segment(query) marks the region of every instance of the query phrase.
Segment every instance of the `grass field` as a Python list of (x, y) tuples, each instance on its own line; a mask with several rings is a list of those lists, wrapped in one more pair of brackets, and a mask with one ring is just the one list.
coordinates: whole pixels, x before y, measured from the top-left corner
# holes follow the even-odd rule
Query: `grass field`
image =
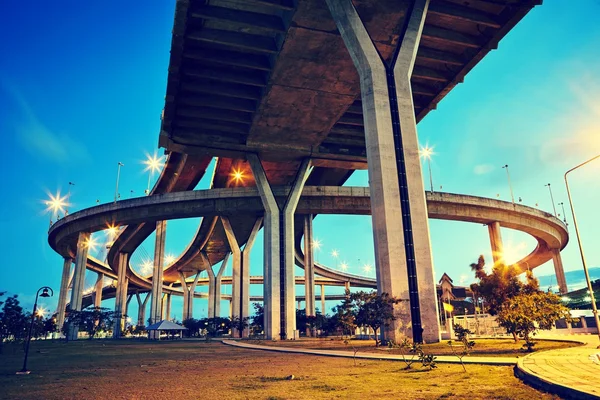
[[(293, 341), (280, 342), (264, 341), (252, 341), (257, 344), (280, 346), (298, 347), (311, 349), (332, 350), (352, 350), (351, 345), (359, 349), (359, 353), (372, 353), (401, 354), (399, 349), (389, 349), (386, 345), (376, 348), (374, 344), (374, 340), (351, 340), (348, 345), (339, 337), (314, 339), (309, 338)], [(492, 357), (520, 357), (530, 354), (522, 348), (524, 341), (520, 341), (516, 343), (511, 339), (475, 339), (475, 345), (469, 357), (483, 356)], [(574, 342), (545, 340), (536, 340), (534, 351), (550, 350), (576, 346), (580, 345)], [(423, 345), (423, 350), (436, 356), (443, 355), (452, 355), (452, 350), (445, 340), (439, 343)], [(455, 341), (453, 345), (459, 345)], [(460, 348), (454, 348), (458, 351)]]
[[(511, 367), (501, 367), (469, 365), (465, 374), (460, 365), (442, 364), (432, 371), (402, 370), (402, 363), (360, 360), (355, 368), (351, 359), (279, 353), (240, 349), (223, 345), (217, 342), (190, 341), (156, 342), (129, 340), (118, 341), (98, 340), (66, 343), (46, 341), (32, 342), (29, 364), (31, 375), (14, 375), (22, 366), (23, 348), (6, 346), (0, 358), (0, 398), (9, 399), (212, 399), (349, 399), (378, 397), (400, 399), (556, 399), (557, 397), (536, 391), (515, 378)], [(294, 374), (294, 380), (285, 379)]]

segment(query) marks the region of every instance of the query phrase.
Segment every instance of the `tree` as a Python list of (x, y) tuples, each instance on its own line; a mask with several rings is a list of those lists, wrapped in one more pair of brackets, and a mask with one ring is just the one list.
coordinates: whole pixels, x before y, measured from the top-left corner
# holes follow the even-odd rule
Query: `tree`
[(249, 322), (248, 324), (249, 318), (247, 317), (233, 316), (230, 321), (230, 326), (236, 329), (239, 336), (241, 339), (244, 330), (249, 326)]
[(253, 303), (254, 313), (250, 320), (251, 334), (252, 336), (256, 336), (261, 335), (264, 330), (264, 306), (259, 303)]
[(64, 326), (77, 326), (79, 329), (87, 332), (90, 340), (94, 338), (97, 333), (101, 331), (110, 331), (113, 326), (114, 319), (119, 317), (120, 313), (111, 310), (107, 308), (99, 307), (88, 307), (80, 311), (70, 310)]
[(0, 315), (0, 343), (4, 340), (21, 340), (25, 338), (27, 334), (27, 327), (28, 327), (26, 315), (24, 313), (16, 294), (7, 298), (2, 304), (3, 306)]
[(486, 273), (484, 269), (485, 263), (484, 257), (480, 256), (477, 262), (470, 265), (471, 268), (479, 282), (471, 285), (471, 289), (477, 297), (482, 297), (486, 302), (488, 312), (492, 315), (497, 315), (499, 312), (503, 303), (521, 293), (533, 293), (539, 291), (539, 283), (530, 270), (526, 272), (527, 283), (520, 282), (519, 275), (523, 273), (518, 267), (512, 266), (508, 266), (503, 263), (496, 263), (490, 274)]
[(356, 327), (356, 314), (353, 300), (349, 291), (346, 289), (346, 297), (341, 304), (334, 307), (333, 311), (336, 324), (337, 327), (341, 328), (342, 332), (342, 335), (346, 334), (352, 335), (352, 333)]
[(534, 293), (522, 293), (506, 301), (502, 306), (497, 318), (498, 323), (505, 328), (508, 332), (518, 336), (525, 340), (524, 346), (528, 351), (532, 351), (534, 344), (532, 337), (538, 329), (547, 330), (551, 329), (557, 320), (564, 318), (568, 321), (571, 320), (569, 309), (563, 305), (560, 297), (554, 294), (547, 292), (538, 291)]
[(464, 372), (466, 372), (465, 366), (463, 362), (463, 358), (469, 354), (475, 345), (475, 342), (469, 339), (469, 335), (474, 333), (469, 330), (470, 329), (465, 328), (459, 324), (455, 324), (453, 328), (456, 336), (459, 343), (459, 351), (456, 350), (452, 340), (448, 341), (448, 344), (451, 348), (452, 353), (458, 358), (463, 368)]
[(394, 312), (394, 305), (399, 303), (403, 300), (390, 296), (387, 292), (379, 295), (375, 292), (365, 292), (361, 291), (349, 295), (354, 304), (355, 311), (355, 320), (357, 325), (362, 326), (367, 326), (373, 329), (375, 336), (375, 344), (377, 348), (380, 342), (378, 338), (378, 332), (380, 328), (389, 326), (391, 322), (396, 319)]

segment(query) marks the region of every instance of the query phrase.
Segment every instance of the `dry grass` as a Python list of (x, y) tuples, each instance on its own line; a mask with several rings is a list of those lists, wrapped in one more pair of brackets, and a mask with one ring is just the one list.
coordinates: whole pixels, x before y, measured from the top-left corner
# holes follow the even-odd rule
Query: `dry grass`
[[(253, 341), (253, 343), (267, 345), (297, 347), (310, 349), (333, 350), (351, 350), (351, 345), (359, 349), (359, 353), (373, 353), (400, 354), (400, 350), (396, 349), (390, 350), (386, 345), (376, 349), (373, 340), (351, 340), (348, 345), (339, 337), (333, 338), (324, 338), (318, 339), (304, 338), (300, 340), (282, 342), (260, 341)], [(524, 356), (531, 353), (526, 352), (522, 347), (523, 341), (516, 343), (511, 339), (474, 339), (476, 343), (471, 356), (503, 357), (509, 357)], [(580, 344), (572, 342), (547, 340), (536, 340), (535, 351), (540, 351), (579, 346)], [(446, 340), (439, 343), (423, 345), (424, 351), (436, 356), (443, 355), (452, 355), (452, 351)], [(459, 342), (454, 342), (454, 344), (460, 346)]]
[[(13, 373), (21, 368), (23, 354), (21, 348), (5, 347), (5, 352), (0, 357), (0, 399), (91, 399), (100, 398), (123, 399), (322, 399), (371, 398), (375, 397), (405, 399), (555, 399), (556, 397), (539, 392), (522, 383), (513, 376), (512, 368), (469, 365), (465, 374), (459, 365), (441, 365), (433, 371), (402, 370), (402, 363), (360, 360), (355, 368), (351, 359), (276, 353), (242, 349), (203, 341), (153, 342), (129, 340), (117, 341), (104, 340), (66, 343), (32, 342), (29, 367), (33, 372), (28, 376), (18, 376)], [(296, 376), (292, 381), (285, 378), (290, 375)]]

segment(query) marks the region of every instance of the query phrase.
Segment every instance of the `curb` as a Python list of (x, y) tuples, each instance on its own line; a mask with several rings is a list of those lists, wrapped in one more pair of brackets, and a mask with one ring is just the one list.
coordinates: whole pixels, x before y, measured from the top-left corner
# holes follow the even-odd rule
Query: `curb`
[(596, 400), (600, 399), (598, 396), (569, 387), (556, 382), (551, 381), (539, 375), (527, 370), (522, 363), (533, 354), (530, 354), (521, 359), (520, 358), (514, 368), (514, 375), (525, 383), (539, 390), (558, 395), (565, 399), (582, 400)]
[[(341, 351), (320, 350), (310, 349), (288, 348), (241, 343), (233, 340), (222, 340), (221, 344), (247, 349), (269, 351), (287, 353), (291, 353), (311, 355), (332, 357), (353, 358), (380, 361), (393, 361), (398, 362), (403, 360), (399, 357), (395, 357), (390, 356), (384, 357), (373, 354), (356, 354), (356, 356), (349, 352), (346, 354), (340, 354)], [(489, 358), (485, 360), (478, 360), (477, 357), (462, 360), (465, 364), (493, 365), (495, 366), (516, 366), (518, 359), (508, 360), (498, 357), (498, 360), (490, 360)], [(449, 359), (453, 356), (438, 356), (435, 363), (456, 364), (460, 364), (459, 359)], [(439, 357), (449, 357), (441, 359)]]

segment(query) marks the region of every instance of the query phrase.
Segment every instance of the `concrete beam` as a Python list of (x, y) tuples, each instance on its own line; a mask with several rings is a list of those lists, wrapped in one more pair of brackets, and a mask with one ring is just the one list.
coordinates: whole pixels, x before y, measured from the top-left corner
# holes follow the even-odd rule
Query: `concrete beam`
[[(240, 315), (242, 319), (250, 317), (250, 255), (255, 241), (263, 221), (263, 217), (259, 217), (255, 222), (242, 252), (241, 275), (241, 291), (240, 296), (241, 302), (240, 311)], [(244, 331), (242, 337), (249, 337), (249, 326)]]
[(60, 330), (63, 327), (65, 319), (65, 310), (67, 302), (68, 291), (69, 283), (70, 283), (71, 267), (73, 259), (69, 257), (64, 257), (62, 277), (57, 308), (57, 326)]
[[(441, 338), (435, 277), (429, 229), (429, 220), (419, 152), (419, 145), (411, 81), (415, 69), (415, 63), (429, 5), (429, 0), (416, 0), (408, 17), (409, 21), (399, 46), (397, 56), (393, 70), (398, 117), (400, 127), (396, 141), (398, 166), (403, 215), (406, 222), (404, 226), (406, 240), (405, 247), (408, 270), (411, 314), (412, 312), (413, 337), (418, 341), (422, 340), (428, 343), (439, 342)], [(412, 282), (414, 274), (416, 274), (416, 288)], [(415, 326), (417, 315), (421, 326)], [(394, 107), (392, 101), (392, 112)]]
[[(88, 232), (80, 232), (78, 235), (76, 257), (75, 268), (73, 278), (73, 286), (71, 294), (70, 308), (74, 311), (81, 311), (86, 269), (87, 256), (89, 248), (89, 242), (91, 234)], [(71, 324), (68, 333), (68, 340), (77, 340), (79, 329), (80, 328), (76, 325)]]
[[(241, 304), (242, 300), (241, 291), (242, 282), (241, 269), (241, 250), (229, 220), (226, 216), (221, 216), (220, 219), (224, 229), (229, 246), (230, 251), (233, 257), (232, 262), (232, 318), (239, 318), (241, 315)], [(235, 336), (240, 334), (235, 327), (233, 328), (231, 333)]]
[(494, 265), (501, 263), (505, 263), (503, 243), (501, 233), (500, 226), (500, 222), (493, 222), (488, 225), (488, 229)]
[(206, 269), (209, 275), (208, 306), (208, 318), (212, 318), (219, 317), (221, 310), (220, 306), (221, 300), (221, 282), (222, 276), (226, 267), (229, 257), (231, 253), (226, 253), (226, 254), (216, 275), (215, 275), (211, 265)]
[(104, 274), (102, 273), (98, 273), (95, 285), (94, 292), (94, 306), (97, 307), (101, 307), (102, 295), (103, 284), (104, 278)]
[(557, 282), (559, 289), (560, 294), (566, 294), (568, 291), (565, 274), (563, 266), (562, 259), (560, 252), (560, 249), (552, 249), (552, 256)]
[[(435, 287), (430, 284), (430, 278), (433, 274), (427, 220), (427, 212), (419, 162), (415, 115), (410, 80), (429, 2), (428, 0), (416, 0), (407, 13), (408, 22), (401, 34), (396, 57), (389, 66), (383, 63), (351, 0), (327, 0), (330, 11), (360, 76), (362, 102), (371, 195), (371, 202), (377, 271), (378, 293), (384, 292), (404, 300), (395, 310), (397, 318), (391, 325), (382, 331), (384, 338), (398, 341), (405, 336), (411, 336), (419, 342), (424, 334), (427, 341), (440, 341), (437, 314), (428, 309), (423, 314), (427, 320), (426, 333), (421, 328), (422, 316), (418, 290), (422, 287), (426, 292), (426, 302), (430, 301), (430, 292), (434, 293), (432, 301), (436, 310)], [(414, 214), (415, 221), (410, 221)]]
[[(159, 322), (162, 318), (162, 303), (163, 267), (166, 237), (166, 229), (167, 221), (156, 221), (155, 253), (154, 251), (154, 264), (152, 282), (152, 293), (150, 315), (151, 323)], [(158, 335), (153, 335), (151, 339), (158, 339)]]
[(306, 316), (316, 316), (315, 307), (314, 295), (315, 288), (314, 279), (315, 281), (314, 270), (313, 236), (313, 228), (312, 224), (313, 220), (313, 214), (304, 215), (304, 263), (305, 285), (305, 290)]
[(280, 316), (280, 244), (280, 228), (279, 207), (274, 196), (259, 158), (256, 154), (250, 153), (246, 156), (252, 170), (265, 212), (264, 219), (264, 273), (263, 296), (265, 300), (264, 305), (264, 330), (266, 339), (271, 340), (278, 340), (281, 331)]
[(127, 294), (128, 286), (127, 269), (129, 261), (129, 254), (125, 253), (119, 253), (118, 268), (117, 274), (118, 274), (116, 295), (115, 302), (115, 310), (116, 316), (114, 320), (113, 331), (113, 338), (120, 338), (123, 330), (126, 313)]

